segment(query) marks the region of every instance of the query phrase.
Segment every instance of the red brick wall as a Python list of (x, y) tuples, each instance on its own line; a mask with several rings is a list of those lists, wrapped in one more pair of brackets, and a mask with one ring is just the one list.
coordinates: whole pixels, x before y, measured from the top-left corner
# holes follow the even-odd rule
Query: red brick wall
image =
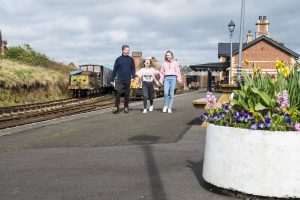
[[(261, 66), (263, 70), (274, 70), (276, 69), (275, 64), (276, 64), (276, 60), (282, 60), (286, 63), (291, 63), (291, 61), (295, 59), (290, 55), (278, 48), (265, 41), (261, 41), (256, 44), (250, 47), (243, 51), (242, 56), (242, 61), (243, 63), (247, 57), (248, 61), (249, 59), (249, 64), (253, 65), (253, 61), (255, 64), (255, 66)], [(236, 54), (233, 59), (233, 63), (235, 71), (236, 71), (237, 66), (238, 62), (238, 54)], [(248, 68), (244, 62), (243, 64), (242, 63), (243, 69), (248, 69)]]
[(141, 60), (142, 54), (142, 52), (132, 52), (132, 57), (133, 57), (136, 69), (137, 70), (139, 70), (139, 65)]

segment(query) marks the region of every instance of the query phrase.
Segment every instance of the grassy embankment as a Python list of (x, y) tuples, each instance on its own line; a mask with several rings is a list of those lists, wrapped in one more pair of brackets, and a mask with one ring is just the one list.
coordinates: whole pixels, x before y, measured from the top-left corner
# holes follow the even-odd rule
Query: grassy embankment
[(75, 66), (66, 65), (49, 60), (46, 56), (35, 51), (28, 45), (25, 45), (21, 47), (13, 47), (9, 48), (5, 55), (0, 56), (0, 106), (8, 106), (21, 104), (41, 102), (65, 98), (69, 98), (69, 93), (67, 89), (68, 79), (68, 74), (70, 70), (75, 70)]

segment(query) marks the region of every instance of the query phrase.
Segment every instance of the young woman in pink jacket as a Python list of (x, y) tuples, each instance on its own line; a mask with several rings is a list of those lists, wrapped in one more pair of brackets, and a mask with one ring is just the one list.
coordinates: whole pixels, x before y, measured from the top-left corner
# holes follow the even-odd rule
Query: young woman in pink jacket
[(164, 112), (172, 113), (172, 107), (174, 99), (174, 95), (176, 84), (176, 80), (181, 84), (182, 82), (179, 65), (177, 61), (175, 60), (174, 59), (174, 55), (169, 49), (165, 54), (165, 61), (162, 63), (160, 71), (160, 83), (164, 85), (164, 103), (163, 112)]

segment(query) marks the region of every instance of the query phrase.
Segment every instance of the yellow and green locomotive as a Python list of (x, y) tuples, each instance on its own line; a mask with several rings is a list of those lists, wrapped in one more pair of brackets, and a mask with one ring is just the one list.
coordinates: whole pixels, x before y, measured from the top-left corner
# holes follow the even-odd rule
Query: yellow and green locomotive
[(101, 65), (91, 64), (87, 64), (85, 65), (81, 65), (79, 66), (79, 70), (75, 71), (71, 71), (69, 77), (69, 83), (68, 88), (70, 91), (72, 96), (75, 97), (84, 97), (97, 94), (102, 94), (112, 92), (113, 90), (111, 83), (112, 70)]

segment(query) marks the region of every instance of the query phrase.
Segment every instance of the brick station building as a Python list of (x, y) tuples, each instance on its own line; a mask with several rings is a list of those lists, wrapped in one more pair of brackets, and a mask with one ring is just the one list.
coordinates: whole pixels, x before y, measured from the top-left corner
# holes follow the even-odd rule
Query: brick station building
[[(248, 65), (252, 67), (256, 67), (260, 66), (263, 72), (267, 72), (268, 74), (273, 75), (277, 74), (276, 67), (276, 60), (284, 61), (284, 63), (290, 66), (293, 66), (299, 58), (299, 54), (290, 49), (283, 44), (275, 40), (270, 36), (269, 29), (269, 22), (266, 16), (259, 16), (256, 26), (255, 38), (256, 39), (252, 40), (252, 35), (251, 31), (248, 31), (247, 38), (247, 42), (243, 44), (242, 53), (242, 61), (243, 61), (247, 58), (249, 62)], [(195, 71), (203, 71), (209, 66), (213, 72), (212, 77), (212, 82), (219, 82), (228, 83), (229, 70), (230, 64), (230, 43), (218, 43), (218, 53), (219, 63), (210, 63), (191, 66)], [(237, 74), (238, 60), (239, 52), (239, 43), (232, 43), (233, 53), (232, 67), (232, 71), (233, 79), (236, 80)], [(241, 67), (246, 71), (250, 71), (247, 65), (243, 62)], [(221, 65), (223, 66), (223, 70), (216, 67)], [(201, 87), (205, 87), (208, 85), (203, 85), (203, 81)], [(218, 71), (214, 71), (214, 66)], [(203, 77), (204, 80), (208, 78)]]

